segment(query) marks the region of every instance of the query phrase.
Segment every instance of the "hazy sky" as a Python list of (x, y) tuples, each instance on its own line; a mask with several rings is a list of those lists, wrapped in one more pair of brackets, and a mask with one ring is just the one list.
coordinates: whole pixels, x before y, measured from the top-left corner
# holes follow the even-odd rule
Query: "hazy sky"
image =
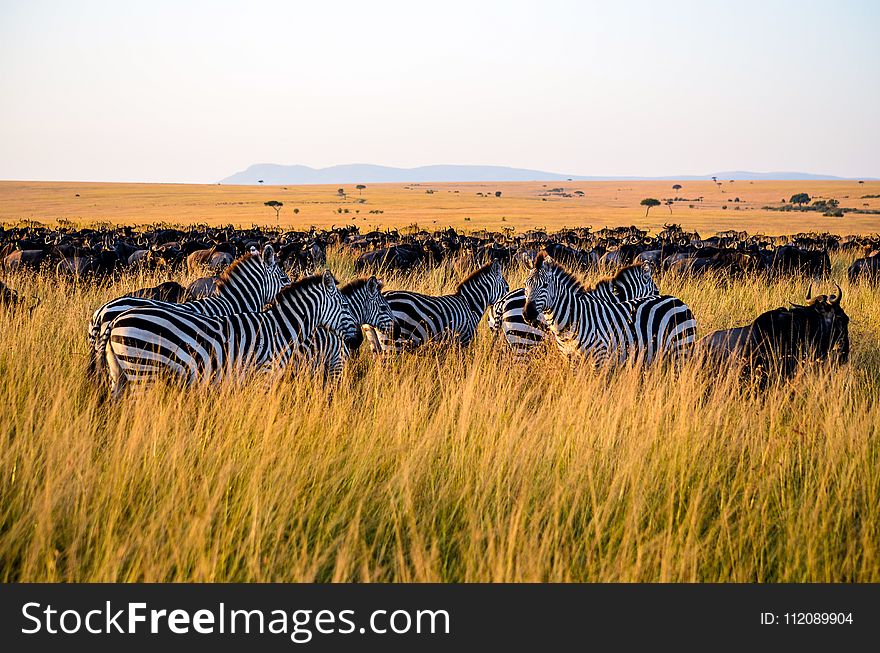
[(0, 179), (110, 180), (212, 182), (259, 162), (322, 166), (344, 163), (373, 163), (405, 167), (441, 163), (506, 165), (585, 175), (641, 175), (698, 174), (724, 170), (794, 170), (850, 176), (880, 176), (880, 1), (809, 2), (737, 1), (670, 2), (438, 2), (324, 1), (302, 2), (61, 2), (0, 0)]

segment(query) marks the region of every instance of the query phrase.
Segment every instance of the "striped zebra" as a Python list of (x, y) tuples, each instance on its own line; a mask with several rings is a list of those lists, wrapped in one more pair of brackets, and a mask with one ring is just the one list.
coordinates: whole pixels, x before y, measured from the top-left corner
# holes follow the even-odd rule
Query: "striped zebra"
[(112, 397), (118, 397), (128, 384), (144, 385), (162, 376), (176, 377), (188, 386), (200, 383), (215, 383), (225, 379), (239, 379), (250, 370), (257, 370), (269, 374), (282, 370), (321, 326), (334, 331), (344, 338), (354, 338), (357, 326), (349, 310), (347, 300), (337, 288), (332, 274), (327, 270), (323, 275), (307, 277), (282, 289), (267, 310), (215, 317), (182, 311), (172, 306), (134, 308), (119, 315), (110, 323), (105, 355)]
[(321, 377), (326, 386), (334, 386), (338, 383), (351, 356), (350, 348), (346, 343), (344, 337), (334, 330), (320, 325), (314, 332), (311, 339), (300, 348), (299, 355), (295, 363), (295, 372), (307, 372), (309, 375)]
[(290, 283), (290, 279), (279, 264), (271, 245), (266, 245), (261, 254), (253, 250), (234, 261), (217, 279), (218, 295), (180, 304), (129, 296), (121, 297), (106, 303), (94, 312), (88, 327), (89, 349), (88, 375), (96, 379), (100, 378), (110, 323), (121, 313), (134, 308), (162, 308), (172, 307), (176, 310), (209, 316), (225, 316), (234, 314), (259, 311), (275, 297), (282, 288)]
[(622, 301), (610, 301), (607, 296), (587, 289), (571, 274), (547, 256), (539, 255), (525, 283), (524, 319), (531, 324), (537, 324), (539, 315), (543, 314), (560, 350), (573, 360), (578, 355), (592, 360), (595, 364), (620, 363), (631, 360), (648, 364), (665, 353), (676, 353), (693, 343), (696, 332), (696, 322), (689, 308), (677, 298), (669, 296), (659, 296)]
[[(528, 323), (522, 316), (526, 301), (524, 287), (510, 291), (489, 309), (488, 320), (489, 329), (496, 333), (500, 332), (518, 360), (524, 360), (535, 351), (537, 347), (543, 345), (549, 332), (549, 328), (543, 314), (537, 314), (537, 327)], [(618, 271), (614, 276), (599, 280), (589, 292), (609, 301), (627, 301), (645, 297), (655, 297), (659, 295), (659, 290), (653, 279), (650, 264), (645, 263), (625, 267)]]
[(381, 291), (383, 283), (374, 276), (354, 280), (341, 287), (340, 291), (347, 301), (356, 324), (359, 325), (355, 337), (346, 341), (336, 332), (324, 327), (319, 327), (307, 345), (301, 348), (299, 365), (307, 367), (312, 373), (322, 375), (326, 383), (336, 384), (341, 376), (345, 365), (351, 356), (351, 351), (358, 349), (363, 339), (361, 328), (364, 326), (373, 327), (381, 331), (389, 330), (393, 325), (394, 320), (390, 306)]
[(487, 309), (510, 289), (502, 274), (500, 264), (496, 261), (479, 268), (461, 282), (453, 295), (432, 296), (406, 291), (392, 291), (384, 294), (394, 315), (393, 328), (381, 331), (371, 327), (363, 327), (373, 351), (386, 352), (418, 347), (430, 341), (450, 340), (466, 346), (473, 340), (479, 323)]

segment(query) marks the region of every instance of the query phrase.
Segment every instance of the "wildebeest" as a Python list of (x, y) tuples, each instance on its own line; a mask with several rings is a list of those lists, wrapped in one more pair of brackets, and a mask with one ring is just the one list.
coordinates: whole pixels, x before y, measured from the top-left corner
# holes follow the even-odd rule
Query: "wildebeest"
[(357, 272), (362, 272), (367, 270), (384, 268), (404, 271), (413, 268), (422, 262), (425, 257), (424, 250), (416, 245), (408, 244), (401, 244), (364, 253), (355, 260), (354, 267)]
[(212, 296), (217, 294), (217, 286), (218, 276), (209, 276), (197, 279), (190, 284), (186, 289), (186, 293), (190, 299), (201, 299), (207, 297)]
[(830, 360), (841, 363), (848, 362), (849, 352), (848, 317), (840, 305), (842, 290), (837, 285), (837, 295), (821, 295), (811, 299), (808, 289), (806, 305), (792, 304), (790, 308), (781, 307), (761, 314), (751, 324), (731, 329), (717, 331), (706, 336), (697, 343), (698, 349), (719, 360), (741, 359), (747, 368), (765, 377), (775, 372), (783, 378), (792, 376), (800, 364), (810, 361)]
[(217, 247), (205, 248), (194, 251), (188, 255), (186, 259), (188, 272), (193, 273), (197, 272), (202, 269), (206, 269), (217, 272), (220, 272), (231, 264), (234, 258), (231, 254), (225, 251), (219, 251)]
[(851, 283), (861, 279), (874, 280), (880, 279), (880, 254), (874, 254), (873, 256), (869, 256), (855, 260), (848, 268), (848, 278)]
[(11, 270), (21, 269), (23, 268), (27, 269), (38, 270), (43, 263), (49, 259), (49, 252), (45, 250), (17, 250), (7, 255), (4, 259), (4, 267)]
[[(16, 291), (8, 287), (4, 282), (0, 281), (0, 306), (17, 307), (22, 307), (25, 303), (25, 299)], [(39, 300), (35, 298), (35, 302), (30, 307), (31, 310), (39, 304)]]
[(161, 283), (156, 286), (138, 289), (128, 294), (129, 297), (143, 298), (172, 303), (179, 303), (187, 300), (189, 296), (187, 289), (182, 286), (178, 283), (173, 281), (170, 281)]

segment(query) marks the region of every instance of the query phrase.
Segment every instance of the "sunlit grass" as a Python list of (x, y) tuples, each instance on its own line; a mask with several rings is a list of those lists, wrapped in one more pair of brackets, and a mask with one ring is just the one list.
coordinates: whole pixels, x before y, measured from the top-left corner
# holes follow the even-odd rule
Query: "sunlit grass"
[[(155, 276), (127, 277), (111, 287), (76, 286), (47, 276), (6, 278), (10, 285), (43, 301), (32, 313), (0, 311), (0, 581), (880, 581), (880, 301), (876, 287), (843, 285), (843, 305), (851, 319), (852, 361), (845, 369), (810, 368), (788, 383), (761, 390), (730, 371), (710, 369), (693, 360), (677, 371), (669, 367), (571, 372), (550, 349), (528, 366), (515, 366), (482, 324), (475, 345), (464, 351), (432, 347), (415, 354), (380, 361), (364, 351), (352, 364), (330, 404), (320, 384), (304, 378), (283, 380), (267, 394), (262, 387), (225, 387), (184, 392), (163, 386), (112, 405), (85, 381), (85, 323), (92, 309), (124, 291), (163, 280)], [(692, 280), (661, 278), (661, 291), (681, 296), (693, 309), (702, 333), (747, 321), (763, 311), (804, 297), (807, 279)], [(459, 271), (443, 267), (410, 277), (384, 275), (387, 289), (406, 287), (428, 292), (452, 291)], [(342, 282), (352, 275), (351, 260), (331, 253), (330, 265)], [(522, 282), (524, 271), (513, 270), (511, 287)], [(835, 278), (843, 279), (844, 262), (835, 260)]]

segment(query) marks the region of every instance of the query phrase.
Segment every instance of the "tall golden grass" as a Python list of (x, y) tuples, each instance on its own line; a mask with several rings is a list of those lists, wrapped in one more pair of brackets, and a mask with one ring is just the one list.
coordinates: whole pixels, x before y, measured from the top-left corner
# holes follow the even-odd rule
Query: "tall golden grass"
[[(842, 285), (851, 325), (852, 357), (846, 368), (810, 367), (791, 381), (761, 390), (730, 372), (692, 361), (683, 366), (572, 372), (551, 349), (526, 367), (514, 364), (484, 326), (470, 349), (431, 348), (382, 361), (362, 351), (329, 403), (321, 385), (308, 378), (284, 379), (271, 389), (243, 386), (184, 391), (165, 385), (114, 404), (105, 402), (84, 378), (86, 321), (90, 311), (114, 295), (162, 280), (150, 275), (128, 276), (108, 288), (71, 284), (46, 275), (8, 277), (11, 286), (43, 300), (34, 311), (0, 312), (0, 581), (880, 581), (880, 301), (876, 287)], [(807, 279), (662, 279), (659, 286), (690, 304), (703, 333), (748, 320), (767, 309), (804, 297)], [(455, 272), (442, 268), (409, 278), (387, 277), (387, 288), (406, 287), (434, 293), (453, 288)], [(331, 252), (330, 266), (342, 281), (352, 276), (351, 260)], [(847, 260), (836, 257), (833, 277), (842, 280)], [(512, 271), (511, 287), (523, 281), (523, 271)]]

